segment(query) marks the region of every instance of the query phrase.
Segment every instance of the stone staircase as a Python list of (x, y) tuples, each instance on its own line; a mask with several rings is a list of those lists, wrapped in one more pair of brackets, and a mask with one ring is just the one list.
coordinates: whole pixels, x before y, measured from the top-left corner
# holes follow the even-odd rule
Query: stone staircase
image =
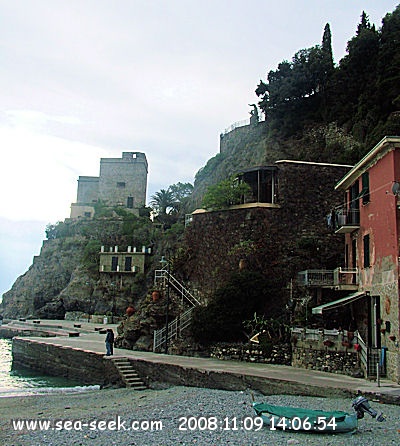
[(122, 381), (126, 387), (131, 388), (135, 390), (143, 390), (147, 389), (147, 387), (142, 380), (132, 365), (129, 359), (125, 357), (116, 357), (111, 359), (119, 373)]

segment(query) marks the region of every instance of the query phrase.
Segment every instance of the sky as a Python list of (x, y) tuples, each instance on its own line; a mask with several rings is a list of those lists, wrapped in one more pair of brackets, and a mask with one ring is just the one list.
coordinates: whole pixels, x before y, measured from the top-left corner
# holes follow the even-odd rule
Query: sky
[(219, 135), (233, 123), (248, 119), (252, 104), (258, 101), (254, 91), (261, 80), (283, 60), (291, 60), (295, 52), (321, 43), (325, 24), (330, 23), (335, 63), (346, 54), (346, 43), (354, 36), (363, 9), (378, 29), (385, 14), (394, 10), (399, 1), (379, 0), (248, 0), (22, 0), (0, 0), (0, 143), (1, 147), (0, 266), (0, 297), (31, 264), (34, 256), (39, 254), (47, 225), (69, 217), (71, 203), (76, 202), (77, 182), (79, 175), (99, 176), (100, 158), (121, 157), (123, 151), (145, 152), (149, 166), (147, 200), (156, 192), (178, 182), (193, 182), (197, 171), (219, 152)]

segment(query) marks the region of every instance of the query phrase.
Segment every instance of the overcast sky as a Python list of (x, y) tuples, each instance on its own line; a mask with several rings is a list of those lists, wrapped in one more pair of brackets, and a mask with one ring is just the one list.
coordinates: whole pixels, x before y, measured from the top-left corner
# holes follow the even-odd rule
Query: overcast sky
[(290, 60), (296, 51), (321, 43), (324, 25), (330, 23), (335, 63), (345, 55), (346, 43), (354, 35), (363, 9), (378, 28), (385, 14), (394, 10), (399, 1), (379, 0), (247, 0), (12, 0), (0, 0), (0, 142), (2, 149), (0, 225), (0, 297), (31, 264), (33, 256), (39, 254), (46, 224), (60, 221), (69, 216), (71, 203), (76, 201), (78, 175), (98, 175), (100, 157), (121, 157), (122, 151), (140, 151), (146, 154), (149, 165), (147, 200), (157, 191), (177, 182), (194, 182), (194, 175), (219, 149), (219, 134), (233, 123), (249, 118), (250, 104), (258, 101), (254, 91), (259, 81), (282, 60)]

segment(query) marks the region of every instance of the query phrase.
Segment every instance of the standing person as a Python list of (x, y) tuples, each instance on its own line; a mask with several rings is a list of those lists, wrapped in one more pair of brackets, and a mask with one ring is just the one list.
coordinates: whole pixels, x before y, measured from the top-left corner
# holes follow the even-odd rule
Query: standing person
[(106, 346), (106, 356), (114, 355), (113, 354), (114, 337), (114, 333), (113, 330), (109, 328), (107, 331), (105, 342)]

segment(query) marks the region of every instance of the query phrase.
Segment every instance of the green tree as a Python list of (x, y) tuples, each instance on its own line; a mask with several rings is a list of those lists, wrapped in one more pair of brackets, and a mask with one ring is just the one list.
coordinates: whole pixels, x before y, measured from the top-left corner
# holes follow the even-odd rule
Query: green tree
[(97, 272), (98, 270), (99, 259), (99, 255), (101, 247), (101, 241), (97, 240), (89, 240), (83, 251), (82, 258), (82, 265), (86, 268), (91, 272)]
[(327, 75), (333, 71), (334, 69), (334, 65), (332, 47), (332, 39), (330, 27), (329, 23), (328, 22), (325, 26), (323, 35), (322, 44), (322, 51), (324, 59), (324, 63), (326, 72)]
[[(376, 96), (379, 109), (379, 115), (383, 122), (392, 113), (400, 110), (400, 50), (399, 46), (400, 38), (400, 5), (393, 12), (386, 15), (382, 22), (380, 45), (377, 67)], [(400, 128), (394, 128), (385, 134), (400, 134)]]
[(240, 204), (243, 196), (251, 192), (251, 189), (249, 185), (245, 183), (239, 183), (236, 176), (232, 176), (217, 184), (209, 186), (203, 199), (202, 206), (207, 209), (221, 209), (233, 205)]
[(364, 30), (369, 30), (372, 28), (370, 22), (369, 23), (369, 18), (365, 11), (363, 11), (361, 16), (361, 20), (357, 28), (356, 35), (359, 36), (363, 31)]
[(295, 53), (291, 62), (284, 61), (279, 64), (277, 70), (272, 70), (268, 73), (267, 82), (260, 81), (255, 91), (260, 100), (259, 106), (269, 120), (271, 125), (281, 133), (289, 135), (294, 134), (301, 129), (303, 123), (309, 120), (321, 120), (327, 117), (321, 106), (325, 107), (326, 97), (326, 87), (334, 71), (330, 26), (326, 24), (324, 30), (322, 45), (317, 45), (307, 49), (302, 49)]
[(377, 106), (379, 99), (376, 92), (377, 64), (379, 52), (379, 34), (369, 22), (367, 15), (363, 12), (356, 36), (350, 39), (347, 45), (347, 54), (341, 61), (331, 84), (329, 95), (329, 110), (330, 118), (336, 120), (340, 125), (344, 125), (351, 130), (358, 141), (365, 142), (367, 135), (373, 128), (378, 120)]
[(154, 194), (151, 198), (150, 204), (158, 214), (162, 216), (167, 215), (168, 211), (173, 207), (174, 203), (174, 199), (173, 192), (169, 189), (162, 189)]
[(172, 192), (173, 199), (172, 212), (176, 214), (184, 214), (187, 210), (187, 206), (188, 200), (191, 195), (193, 191), (193, 185), (190, 183), (183, 183), (179, 182), (172, 185), (167, 189)]

